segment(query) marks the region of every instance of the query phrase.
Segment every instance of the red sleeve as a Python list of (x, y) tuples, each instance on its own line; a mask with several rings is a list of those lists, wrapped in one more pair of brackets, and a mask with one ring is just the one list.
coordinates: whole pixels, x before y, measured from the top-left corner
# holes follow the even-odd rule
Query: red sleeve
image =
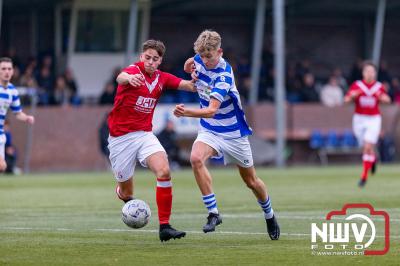
[(138, 74), (139, 72), (139, 71), (138, 67), (134, 66), (135, 65), (131, 65), (127, 67), (122, 70), (122, 72), (125, 72), (132, 75), (133, 74)]
[(359, 89), (356, 83), (357, 82), (353, 82), (350, 87), (346, 94), (347, 97), (351, 92)]
[(180, 78), (176, 77), (176, 76), (169, 73), (163, 72), (165, 83), (164, 82), (164, 87), (168, 89), (176, 89), (178, 88), (180, 83), (183, 80)]

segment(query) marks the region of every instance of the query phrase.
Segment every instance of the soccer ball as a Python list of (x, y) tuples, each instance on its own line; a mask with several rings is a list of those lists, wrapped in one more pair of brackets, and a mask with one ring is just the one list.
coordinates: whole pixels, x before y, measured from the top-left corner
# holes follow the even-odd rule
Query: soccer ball
[(141, 228), (145, 226), (149, 221), (151, 216), (151, 211), (148, 205), (143, 201), (139, 199), (134, 199), (129, 201), (123, 206), (122, 211), (122, 221), (128, 226), (135, 229)]

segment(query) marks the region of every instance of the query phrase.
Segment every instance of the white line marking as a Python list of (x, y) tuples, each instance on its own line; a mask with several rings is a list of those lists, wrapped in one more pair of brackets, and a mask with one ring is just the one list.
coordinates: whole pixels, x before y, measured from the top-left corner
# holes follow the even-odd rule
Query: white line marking
[[(75, 229), (69, 228), (44, 228), (22, 227), (0, 227), (0, 230), (4, 230), (27, 231), (66, 231), (73, 232), (86, 231), (84, 230)], [(158, 233), (158, 230), (150, 229), (124, 229), (102, 228), (94, 228), (87, 231), (117, 232), (143, 233)], [(230, 231), (216, 231), (212, 234), (233, 235), (267, 235), (267, 232), (252, 232)], [(295, 237), (311, 236), (311, 234), (301, 233), (281, 233), (281, 235), (288, 236), (297, 236)], [(205, 234), (201, 231), (186, 231), (187, 233), (192, 234)], [(396, 235), (391, 235), (390, 238), (393, 239), (400, 239), (400, 236)], [(379, 238), (385, 238), (381, 235), (375, 236)]]

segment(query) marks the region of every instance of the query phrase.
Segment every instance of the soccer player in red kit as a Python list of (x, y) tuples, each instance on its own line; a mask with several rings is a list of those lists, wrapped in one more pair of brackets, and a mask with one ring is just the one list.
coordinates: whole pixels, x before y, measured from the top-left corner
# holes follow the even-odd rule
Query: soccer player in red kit
[(171, 74), (157, 70), (165, 52), (165, 46), (161, 41), (149, 40), (143, 44), (139, 62), (133, 64), (123, 69), (117, 78), (118, 86), (113, 108), (108, 117), (108, 122), (110, 133), (108, 147), (110, 151), (109, 157), (114, 175), (118, 183), (116, 190), (118, 197), (125, 202), (133, 199), (133, 179), (136, 159), (144, 166), (149, 168), (155, 175), (157, 179), (156, 198), (160, 227), (159, 236), (162, 241), (184, 237), (186, 233), (172, 228), (169, 223), (172, 206), (172, 186), (169, 165), (166, 152), (152, 132), (152, 121), (154, 110), (162, 93), (166, 89), (180, 89), (190, 91), (195, 91), (192, 81), (183, 80)]
[(375, 146), (378, 140), (381, 129), (381, 116), (379, 108), (379, 103), (390, 103), (390, 98), (387, 94), (382, 84), (376, 80), (377, 74), (376, 66), (370, 62), (365, 62), (362, 71), (363, 80), (354, 81), (344, 99), (345, 103), (348, 103), (354, 101), (355, 105), (355, 112), (353, 118), (353, 131), (358, 141), (359, 145), (363, 147), (363, 154), (362, 158), (363, 162), (363, 169), (359, 185), (361, 187), (365, 186), (368, 176), (369, 170), (374, 175), (376, 168), (376, 163)]

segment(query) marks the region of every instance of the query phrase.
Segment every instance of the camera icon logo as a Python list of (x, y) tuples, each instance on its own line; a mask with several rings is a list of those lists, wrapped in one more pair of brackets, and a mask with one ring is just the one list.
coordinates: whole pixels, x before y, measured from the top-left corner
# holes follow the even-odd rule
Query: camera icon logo
[[(344, 205), (342, 209), (329, 212), (326, 217), (326, 221), (320, 226), (316, 223), (311, 223), (311, 245), (312, 255), (317, 251), (320, 256), (321, 253), (328, 255), (332, 255), (332, 253), (339, 255), (384, 255), (389, 251), (390, 243), (390, 221), (388, 213), (384, 211), (378, 211), (374, 209), (372, 205), (365, 203), (351, 203)], [(376, 221), (384, 221), (384, 248), (371, 247), (377, 237), (377, 228)], [(350, 209), (363, 209), (369, 214), (355, 213), (349, 214)]]

